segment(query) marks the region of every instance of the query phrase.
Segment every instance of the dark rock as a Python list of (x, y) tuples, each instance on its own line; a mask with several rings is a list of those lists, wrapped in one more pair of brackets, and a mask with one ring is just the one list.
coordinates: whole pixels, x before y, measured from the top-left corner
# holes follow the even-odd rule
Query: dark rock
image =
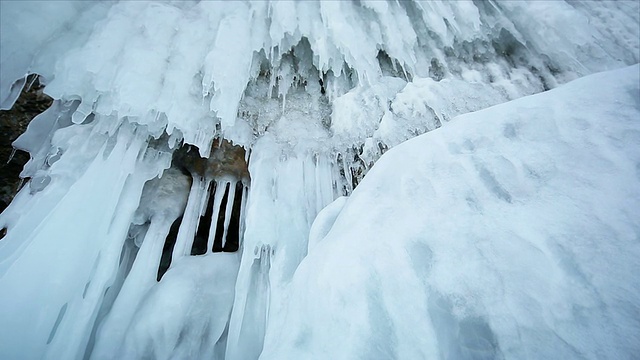
[(14, 150), (11, 144), (15, 139), (25, 131), (30, 121), (36, 116), (48, 108), (52, 103), (52, 99), (43, 93), (44, 86), (40, 84), (36, 74), (31, 74), (27, 80), (27, 85), (17, 100), (13, 107), (9, 110), (0, 111), (0, 212), (4, 211), (11, 201), (19, 189), (21, 182), (19, 175), (25, 165), (30, 158), (28, 153), (18, 150)]
[(185, 170), (193, 176), (200, 176), (204, 178), (215, 179), (224, 176), (231, 176), (237, 180), (241, 180), (247, 183), (249, 182), (249, 175), (247, 163), (245, 160), (245, 148), (233, 145), (229, 141), (216, 139), (212, 146), (209, 158), (201, 158), (196, 147), (190, 145), (186, 145), (176, 151), (173, 158), (173, 166)]

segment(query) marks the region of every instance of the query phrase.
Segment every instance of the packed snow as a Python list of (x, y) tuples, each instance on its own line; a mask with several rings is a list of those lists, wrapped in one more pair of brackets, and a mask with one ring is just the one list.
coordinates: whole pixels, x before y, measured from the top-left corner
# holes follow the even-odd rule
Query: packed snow
[(0, 109), (11, 109), (31, 74), (37, 74), (54, 105), (33, 119), (13, 146), (32, 155), (20, 176), (27, 182), (0, 217), (0, 294), (0, 359), (137, 359), (212, 358), (217, 359), (350, 358), (628, 358), (639, 352), (640, 310), (638, 274), (640, 189), (640, 79), (640, 4), (636, 1), (254, 1), (0, 1)]

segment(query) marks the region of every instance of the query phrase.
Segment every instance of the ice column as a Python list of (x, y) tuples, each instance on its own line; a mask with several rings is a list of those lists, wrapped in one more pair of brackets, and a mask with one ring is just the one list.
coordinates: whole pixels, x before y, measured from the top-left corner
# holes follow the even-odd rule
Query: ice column
[(262, 349), (267, 324), (279, 317), (269, 315), (282, 313), (281, 300), (286, 294), (287, 285), (301, 260), (306, 256), (309, 230), (317, 212), (338, 196), (334, 169), (328, 155), (307, 154), (303, 153), (283, 158), (280, 146), (267, 136), (261, 139), (253, 150), (249, 166), (252, 182), (246, 209), (246, 228), (244, 237), (243, 254), (236, 286), (236, 295), (230, 323), (227, 350), (227, 359), (257, 359)]

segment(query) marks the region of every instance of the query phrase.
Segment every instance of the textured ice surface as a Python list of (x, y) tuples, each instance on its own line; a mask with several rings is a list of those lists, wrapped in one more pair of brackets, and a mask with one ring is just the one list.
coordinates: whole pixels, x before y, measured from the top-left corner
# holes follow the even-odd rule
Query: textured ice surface
[[(55, 6), (26, 1), (2, 3), (2, 75), (0, 99), (5, 107), (10, 106), (21, 85), (11, 85), (29, 73), (39, 73), (47, 84), (46, 92), (55, 99), (82, 100), (73, 118), (77, 124), (90, 114), (115, 115), (113, 127), (125, 116), (131, 121), (147, 125), (150, 132), (159, 135), (163, 130), (199, 147), (202, 154), (207, 154), (215, 134), (249, 146), (258, 134), (284, 120), (299, 124), (301, 115), (311, 121), (304, 128), (332, 124), (331, 132), (350, 130), (347, 139), (374, 137), (376, 141), (399, 143), (392, 137), (410, 138), (406, 132), (423, 133), (437, 117), (442, 122), (464, 110), (469, 111), (547, 89), (580, 75), (639, 62), (638, 2), (624, 1), (599, 3), (552, 1), (516, 2), (390, 2), (374, 1), (352, 2), (230, 2), (188, 1), (58, 2)], [(387, 106), (402, 88), (401, 81), (426, 78), (439, 82), (435, 89), (437, 95), (456, 93), (462, 79), (475, 94), (476, 102), (462, 97), (446, 99), (454, 106), (443, 109), (441, 97), (425, 97), (421, 121), (402, 124), (398, 134), (372, 134), (385, 113), (403, 122), (407, 115)], [(331, 104), (335, 111), (322, 111), (324, 97), (331, 101), (350, 91), (357, 92)], [(306, 95), (307, 112), (298, 105), (286, 106), (302, 92)], [(333, 144), (341, 150), (354, 144), (337, 135)], [(367, 117), (367, 127), (355, 120), (346, 130), (344, 124), (357, 117)], [(309, 140), (322, 138), (319, 132), (312, 132)], [(385, 76), (398, 78), (392, 87)]]
[[(637, 298), (629, 278), (625, 284), (609, 280), (624, 277), (638, 246), (626, 241), (638, 234), (631, 207), (637, 208), (637, 192), (624, 181), (637, 172), (636, 127), (622, 133), (611, 127), (630, 116), (628, 98), (637, 99), (637, 87), (622, 95), (638, 67), (598, 77), (602, 89), (587, 81), (541, 98), (530, 98), (473, 121), (451, 118), (552, 88), (583, 75), (639, 62), (639, 2), (631, 1), (436, 2), (392, 1), (230, 1), (0, 1), (0, 109), (11, 107), (30, 73), (38, 74), (55, 104), (32, 121), (15, 145), (32, 156), (21, 175), (29, 181), (0, 217), (0, 229), (8, 231), (0, 246), (0, 358), (199, 358), (256, 359), (264, 351), (264, 357), (351, 358), (372, 352), (370, 357), (420, 358), (434, 353), (446, 358), (537, 357), (555, 349), (563, 356), (624, 356), (635, 350), (628, 336), (637, 332)], [(383, 152), (411, 138), (439, 128), (421, 147), (376, 167), (373, 183), (389, 176), (370, 204), (359, 206), (371, 184), (347, 201), (334, 199), (350, 194)], [(244, 173), (202, 170), (178, 161), (217, 161), (221, 142), (244, 146)], [(217, 240), (225, 244), (231, 230), (237, 231), (238, 254), (211, 254)], [(608, 238), (629, 245), (615, 262), (608, 254), (620, 247), (601, 247)], [(614, 271), (600, 271), (599, 263), (622, 264)], [(240, 210), (233, 227), (229, 225), (237, 198)], [(524, 252), (522, 239), (531, 242), (531, 254)], [(520, 263), (500, 262), (524, 254)], [(626, 196), (612, 196), (608, 190), (627, 191)], [(517, 225), (510, 233), (498, 224)], [(610, 188), (598, 180), (610, 176)], [(387, 248), (379, 239), (394, 239)]]
[(636, 65), (624, 69), (592, 75), (546, 93), (535, 95), (456, 118), (447, 126), (401, 144), (384, 155), (348, 199), (325, 238), (310, 250), (293, 277), (284, 313), (272, 313), (261, 359), (302, 358), (494, 359), (549, 358), (631, 358), (640, 351), (637, 335), (640, 330), (640, 283), (638, 279), (640, 248), (640, 172), (640, 67)]

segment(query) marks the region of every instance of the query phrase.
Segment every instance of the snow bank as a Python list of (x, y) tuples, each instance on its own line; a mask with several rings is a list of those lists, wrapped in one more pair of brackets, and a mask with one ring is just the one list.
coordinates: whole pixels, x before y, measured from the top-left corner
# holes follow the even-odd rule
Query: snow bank
[(582, 78), (555, 90), (458, 117), (447, 126), (404, 143), (386, 153), (349, 198), (325, 238), (313, 247), (294, 275), (284, 313), (270, 313), (273, 326), (269, 326), (261, 359), (304, 358), (351, 359), (355, 358), (444, 359), (545, 358), (629, 359), (639, 352), (640, 314), (640, 219), (640, 66), (635, 66)]

